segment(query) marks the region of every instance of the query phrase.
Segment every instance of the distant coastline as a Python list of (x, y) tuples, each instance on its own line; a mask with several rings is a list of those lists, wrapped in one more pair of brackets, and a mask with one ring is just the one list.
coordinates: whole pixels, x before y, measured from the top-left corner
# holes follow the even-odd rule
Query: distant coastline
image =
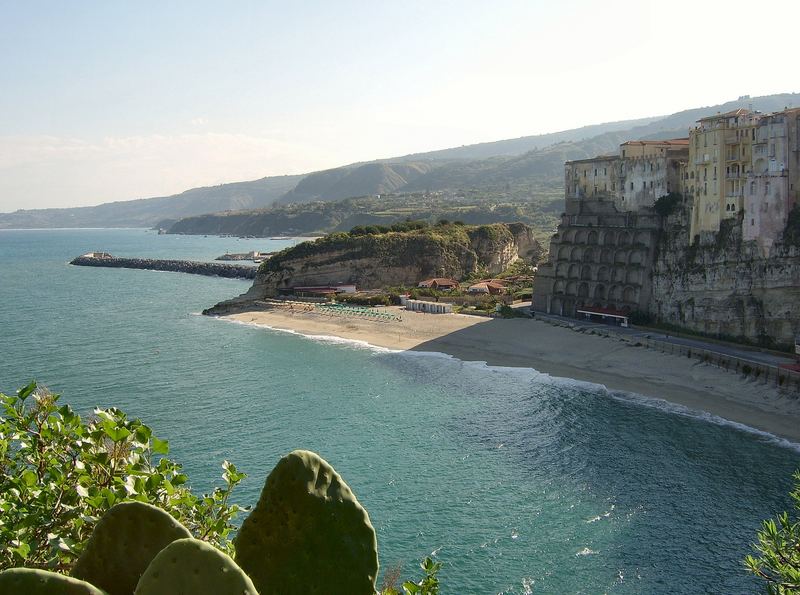
[(669, 355), (609, 338), (578, 333), (537, 320), (484, 318), (464, 315), (437, 315), (413, 313), (394, 307), (385, 309), (403, 318), (401, 322), (384, 322), (323, 316), (299, 307), (251, 309), (225, 315), (220, 319), (313, 336), (331, 336), (393, 350), (445, 353), (463, 361), (479, 361), (494, 366), (530, 368), (552, 376), (568, 378), (605, 386), (610, 391), (620, 391), (662, 400), (753, 428), (800, 444), (800, 402), (795, 396), (784, 393), (775, 388), (684, 357)]

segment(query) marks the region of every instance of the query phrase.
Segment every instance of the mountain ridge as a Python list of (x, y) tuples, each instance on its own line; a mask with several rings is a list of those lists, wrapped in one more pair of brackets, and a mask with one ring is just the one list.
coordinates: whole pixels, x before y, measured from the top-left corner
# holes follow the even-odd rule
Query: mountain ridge
[(760, 97), (743, 96), (735, 100), (716, 105), (689, 109), (664, 116), (591, 125), (559, 132), (522, 137), (352, 164), (317, 172), (291, 176), (276, 176), (203, 188), (194, 188), (175, 195), (109, 203), (88, 207), (23, 210), (0, 214), (0, 228), (63, 227), (148, 227), (159, 224), (164, 225), (184, 217), (233, 210), (264, 208), (276, 204), (302, 203), (390, 193), (472, 188), (497, 188), (514, 184), (529, 186), (532, 193), (543, 183), (560, 184), (565, 160), (584, 158), (617, 150), (620, 143), (635, 138), (654, 139), (684, 136), (697, 119), (714, 113), (744, 107), (765, 111), (776, 111), (791, 105), (800, 105), (800, 93), (783, 93)]

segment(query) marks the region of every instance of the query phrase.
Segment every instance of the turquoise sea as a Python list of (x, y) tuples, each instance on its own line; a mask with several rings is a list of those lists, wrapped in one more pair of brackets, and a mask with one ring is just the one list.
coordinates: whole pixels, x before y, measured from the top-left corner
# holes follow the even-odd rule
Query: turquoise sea
[(157, 235), (145, 230), (52, 230), (44, 231), (0, 231), (0, 390), (9, 393), (35, 377), (84, 414), (96, 406), (117, 406), (141, 418), (172, 444), (171, 456), (184, 464), (196, 490), (207, 490), (219, 480), (223, 458), (250, 474), (237, 496), (242, 504), (254, 503), (265, 477), (280, 456), (295, 448), (315, 449), (336, 467), (366, 507), (377, 530), (382, 568), (402, 563), (409, 575), (420, 559), (432, 553), (445, 564), (441, 577), (447, 594), (556, 593), (751, 593), (759, 589), (740, 564), (762, 519), (788, 508), (792, 472), (800, 466), (800, 450), (785, 442), (661, 404), (524, 369), (493, 368), (434, 354), (402, 354), (234, 324), (197, 315), (203, 308), (244, 291), (249, 283), (174, 273), (68, 266), (69, 258), (95, 249), (121, 256), (210, 259), (227, 251), (270, 250), (289, 245), (291, 241)]

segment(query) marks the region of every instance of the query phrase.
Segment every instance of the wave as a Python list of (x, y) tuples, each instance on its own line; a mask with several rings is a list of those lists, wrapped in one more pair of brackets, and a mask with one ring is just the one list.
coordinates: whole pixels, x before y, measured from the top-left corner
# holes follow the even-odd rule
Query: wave
[(338, 336), (309, 334), (289, 329), (277, 328), (266, 324), (241, 321), (226, 317), (215, 317), (214, 318), (239, 325), (293, 335), (324, 344), (335, 344), (372, 352), (378, 354), (389, 354), (411, 358), (438, 358), (448, 360), (484, 373), (515, 376), (521, 381), (533, 381), (566, 388), (583, 390), (622, 402), (629, 403), (658, 410), (662, 412), (733, 429), (755, 435), (774, 445), (800, 453), (800, 444), (760, 429), (713, 414), (662, 399), (637, 393), (607, 389), (605, 385), (571, 378), (551, 375), (529, 367), (490, 365), (483, 361), (465, 361), (444, 352), (429, 351), (397, 350), (374, 345), (362, 340), (343, 338)]

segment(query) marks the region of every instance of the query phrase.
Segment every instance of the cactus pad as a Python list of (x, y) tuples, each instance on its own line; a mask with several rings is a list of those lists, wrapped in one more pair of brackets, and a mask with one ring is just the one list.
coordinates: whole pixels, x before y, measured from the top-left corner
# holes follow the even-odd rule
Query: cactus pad
[(44, 570), (24, 568), (14, 568), (0, 572), (0, 595), (106, 595), (104, 591), (84, 581)]
[(231, 558), (208, 543), (192, 538), (176, 540), (170, 544), (155, 557), (140, 579), (135, 591), (135, 595), (161, 595), (166, 594), (181, 595), (258, 595), (252, 581)]
[(191, 533), (168, 513), (154, 506), (139, 502), (124, 502), (111, 507), (97, 524), (84, 552), (77, 561), (72, 572), (73, 576), (87, 581), (105, 590), (111, 595), (131, 595), (140, 577), (155, 556), (170, 543), (178, 539), (190, 537)]
[(361, 595), (374, 593), (378, 566), (376, 535), (367, 513), (338, 473), (325, 461), (313, 452), (297, 450), (282, 458), (268, 477), (256, 507), (244, 522), (235, 540), (236, 561), (251, 578), (262, 595), (273, 595), (291, 593)]

